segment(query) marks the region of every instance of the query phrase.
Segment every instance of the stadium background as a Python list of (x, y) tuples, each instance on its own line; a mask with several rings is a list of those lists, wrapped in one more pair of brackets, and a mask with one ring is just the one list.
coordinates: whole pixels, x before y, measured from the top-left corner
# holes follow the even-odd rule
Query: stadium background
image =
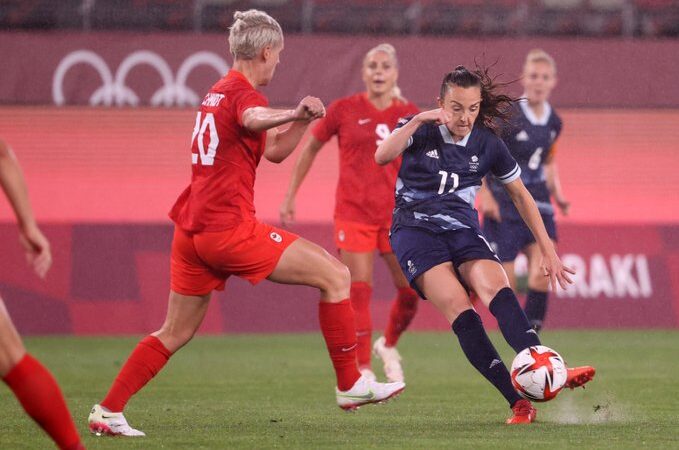
[[(679, 164), (678, 26), (679, 2), (663, 0), (531, 0), (345, 1), (313, 0), (223, 1), (132, 0), (4, 1), (0, 2), (0, 54), (6, 63), (0, 74), (0, 136), (14, 148), (25, 171), (36, 213), (53, 245), (55, 264), (45, 283), (38, 282), (22, 261), (11, 211), (4, 200), (0, 209), (0, 290), (20, 331), (26, 334), (139, 334), (157, 328), (164, 316), (168, 287), (171, 226), (166, 213), (190, 178), (189, 142), (195, 115), (191, 106), (231, 63), (224, 32), (234, 10), (259, 6), (280, 20), (286, 33), (286, 47), (274, 82), (265, 90), (273, 106), (291, 106), (306, 93), (320, 96), (326, 103), (362, 89), (359, 72), (364, 51), (385, 40), (395, 45), (401, 62), (400, 85), (406, 96), (423, 108), (433, 105), (441, 76), (455, 65), (486, 61), (507, 81), (517, 78), (526, 51), (539, 46), (555, 56), (560, 80), (552, 101), (566, 123), (558, 151), (564, 188), (573, 205), (571, 217), (560, 217), (561, 252), (579, 271), (577, 286), (553, 299), (547, 325), (551, 328), (669, 328), (679, 326), (679, 178), (674, 174)], [(224, 293), (216, 295), (202, 329), (203, 333), (316, 331), (315, 290), (263, 283), (254, 288), (233, 278)], [(335, 141), (322, 151), (299, 194), (297, 232), (332, 251), (331, 226), (337, 170), (337, 150)], [(295, 156), (279, 166), (263, 161), (258, 172), (256, 203), (259, 218), (274, 224)], [(376, 264), (374, 315), (379, 330), (384, 324), (393, 290), (384, 266)], [(446, 324), (426, 302), (412, 325), (419, 330), (447, 330)], [(78, 55), (90, 62), (65, 65)], [(495, 324), (483, 308), (484, 322)], [(190, 70), (187, 61), (200, 62)]]

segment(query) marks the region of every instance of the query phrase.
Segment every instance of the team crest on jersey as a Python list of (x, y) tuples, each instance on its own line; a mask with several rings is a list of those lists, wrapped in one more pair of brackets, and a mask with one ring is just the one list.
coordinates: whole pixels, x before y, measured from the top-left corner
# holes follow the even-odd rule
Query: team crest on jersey
[(439, 155), (437, 149), (434, 149), (427, 152), (426, 155), (427, 156), (434, 159), (439, 159)]
[(411, 260), (408, 260), (407, 263), (408, 272), (412, 275), (414, 275), (417, 271), (417, 269)]
[(470, 159), (469, 166), (470, 172), (477, 172), (479, 167), (479, 159), (477, 155), (473, 155)]
[(552, 141), (554, 141), (556, 137), (557, 133), (556, 130), (551, 130), (550, 135), (551, 142)]
[(275, 242), (277, 243), (281, 243), (283, 239), (281, 235), (275, 232), (271, 232), (270, 234), (270, 238)]
[(344, 242), (346, 237), (345, 234), (344, 230), (339, 230), (338, 235), (338, 239), (340, 242)]
[(529, 137), (528, 133), (524, 130), (523, 130), (517, 134), (515, 139), (520, 142), (524, 142), (529, 140)]

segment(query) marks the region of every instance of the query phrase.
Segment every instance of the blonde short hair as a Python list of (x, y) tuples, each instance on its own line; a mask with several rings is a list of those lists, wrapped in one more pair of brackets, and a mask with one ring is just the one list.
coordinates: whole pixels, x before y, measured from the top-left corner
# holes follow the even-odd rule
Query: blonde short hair
[(234, 21), (230, 29), (228, 41), (229, 41), (230, 51), (235, 59), (249, 60), (254, 59), (257, 55), (264, 47), (269, 46), (276, 47), (282, 44), (283, 40), (283, 32), (278, 22), (266, 13), (262, 11), (253, 9), (242, 12), (237, 10), (234, 14)]
[[(388, 55), (393, 62), (397, 69), (398, 67), (398, 60), (396, 50), (392, 44), (386, 43), (381, 43), (368, 51), (364, 57), (363, 63), (364, 67), (368, 62), (368, 59), (373, 55), (378, 52), (382, 52)], [(392, 92), (392, 96), (397, 99), (401, 101), (406, 101), (405, 97), (403, 96), (400, 88), (398, 85), (394, 85)]]
[(527, 54), (526, 59), (524, 65), (524, 70), (527, 65), (531, 63), (542, 62), (546, 63), (552, 66), (555, 74), (557, 70), (556, 64), (554, 58), (542, 49), (533, 49)]

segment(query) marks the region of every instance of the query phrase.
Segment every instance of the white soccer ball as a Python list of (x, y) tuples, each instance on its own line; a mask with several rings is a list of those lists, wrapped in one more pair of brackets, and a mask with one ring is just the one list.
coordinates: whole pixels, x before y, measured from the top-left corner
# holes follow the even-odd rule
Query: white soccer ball
[(552, 400), (563, 389), (567, 379), (567, 368), (561, 356), (551, 348), (540, 345), (527, 348), (517, 354), (512, 363), (511, 370), (511, 379), (514, 386), (520, 395), (529, 400), (541, 402)]

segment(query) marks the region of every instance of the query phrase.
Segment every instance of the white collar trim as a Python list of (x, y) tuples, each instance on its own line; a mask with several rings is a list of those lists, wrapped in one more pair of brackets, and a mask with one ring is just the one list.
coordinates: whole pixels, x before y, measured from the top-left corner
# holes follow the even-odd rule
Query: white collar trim
[(468, 141), (471, 134), (471, 131), (460, 140), (457, 142), (455, 142), (453, 137), (448, 128), (443, 124), (439, 126), (439, 130), (445, 143), (466, 147)]
[(544, 101), (544, 113), (542, 118), (538, 119), (533, 111), (529, 106), (524, 93), (524, 95), (519, 102), (519, 106), (520, 106), (524, 114), (530, 123), (535, 126), (546, 126), (551, 116), (552, 110), (551, 106), (548, 102)]

